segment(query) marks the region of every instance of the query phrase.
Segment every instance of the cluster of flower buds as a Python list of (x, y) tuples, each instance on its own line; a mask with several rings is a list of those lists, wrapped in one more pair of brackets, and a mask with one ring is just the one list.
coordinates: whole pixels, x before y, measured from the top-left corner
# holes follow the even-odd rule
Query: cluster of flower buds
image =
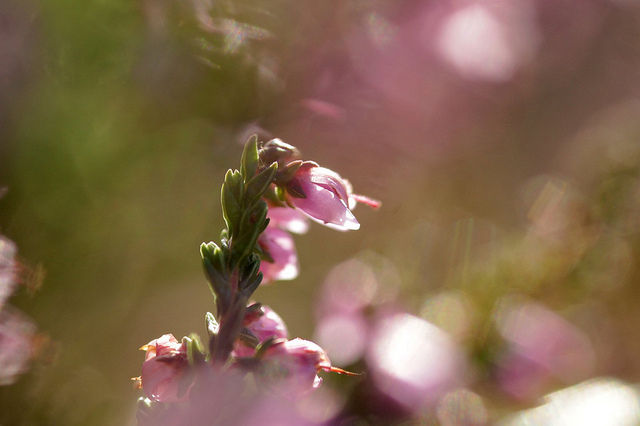
[(146, 353), (141, 377), (134, 379), (147, 397), (141, 399), (141, 407), (148, 412), (155, 402), (176, 402), (189, 400), (198, 389), (205, 389), (207, 385), (198, 385), (198, 379), (226, 372), (252, 374), (260, 385), (286, 390), (289, 395), (299, 395), (320, 385), (319, 372), (324, 371), (346, 374), (353, 374), (332, 366), (324, 350), (312, 342), (297, 338), (289, 340), (286, 324), (277, 313), (267, 306), (249, 300), (260, 283), (295, 278), (298, 274), (298, 261), (291, 233), (305, 233), (308, 228), (308, 218), (337, 230), (356, 230), (360, 226), (352, 211), (358, 201), (378, 208), (379, 202), (353, 193), (350, 183), (336, 173), (313, 162), (301, 160), (298, 149), (277, 139), (260, 144), (254, 136), (246, 143), (240, 169), (227, 171), (221, 193), (223, 214), (226, 226), (221, 234), (220, 243), (203, 243), (200, 250), (206, 275), (215, 300), (216, 315), (207, 312), (205, 316), (208, 334), (208, 345), (203, 345), (198, 336), (193, 334), (178, 341), (169, 333), (141, 347)]

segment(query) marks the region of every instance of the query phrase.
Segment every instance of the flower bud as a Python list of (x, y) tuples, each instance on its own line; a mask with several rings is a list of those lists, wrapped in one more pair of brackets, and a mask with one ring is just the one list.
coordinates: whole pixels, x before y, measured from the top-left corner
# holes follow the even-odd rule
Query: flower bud
[(277, 162), (279, 167), (285, 166), (286, 164), (299, 158), (300, 154), (297, 148), (284, 142), (281, 140), (276, 138), (269, 141), (264, 144), (259, 151), (259, 158), (264, 165), (268, 165), (274, 162)]
[[(243, 322), (244, 328), (257, 338), (258, 343), (262, 343), (271, 338), (281, 338), (286, 339), (288, 335), (286, 325), (279, 315), (269, 307), (265, 305), (261, 305), (258, 309), (254, 309), (248, 308)], [(239, 339), (235, 342), (233, 355), (237, 357), (250, 357), (254, 355), (255, 349), (246, 343), (241, 339)]]
[(297, 171), (292, 179), (286, 186), (287, 196), (287, 201), (312, 219), (329, 227), (342, 231), (359, 229), (360, 225), (349, 208), (350, 197), (348, 183), (337, 174), (331, 170), (318, 166), (313, 163), (304, 163)]
[(139, 348), (146, 351), (145, 361), (142, 366), (141, 384), (145, 395), (151, 400), (163, 402), (174, 402), (186, 399), (191, 384), (184, 383), (185, 374), (189, 366), (188, 363), (185, 343), (178, 342), (172, 334), (166, 334)]
[(278, 342), (268, 347), (262, 355), (262, 359), (265, 364), (265, 375), (275, 378), (283, 379), (292, 391), (301, 391), (316, 388), (321, 384), (322, 380), (317, 374), (320, 370), (330, 371), (332, 369), (330, 361), (324, 350), (314, 343), (298, 338), (291, 340)]
[(298, 264), (297, 255), (294, 242), (292, 236), (288, 233), (280, 229), (270, 226), (268, 226), (258, 239), (259, 246), (268, 257), (261, 262), (259, 271), (263, 273), (263, 283), (267, 283), (276, 280), (292, 280), (298, 276)]

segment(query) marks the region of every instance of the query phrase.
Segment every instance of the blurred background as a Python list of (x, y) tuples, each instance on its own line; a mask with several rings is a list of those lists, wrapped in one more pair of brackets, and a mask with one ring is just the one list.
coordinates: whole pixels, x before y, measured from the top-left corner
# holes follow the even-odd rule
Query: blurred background
[(199, 243), (217, 238), (223, 225), (218, 192), (226, 169), (238, 166), (243, 141), (252, 133), (279, 138), (300, 148), (305, 158), (335, 170), (351, 181), (356, 191), (384, 201), (381, 210), (355, 209), (362, 229), (341, 234), (314, 224), (307, 235), (295, 237), (302, 271), (296, 280), (261, 287), (254, 298), (271, 306), (287, 322), (291, 335), (319, 341), (339, 367), (371, 372), (364, 378), (326, 377), (333, 407), (348, 412), (353, 424), (640, 424), (637, 386), (640, 379), (640, 263), (640, 2), (633, 0), (337, 1), (165, 0), (0, 0), (0, 186), (7, 189), (0, 201), (0, 233), (14, 241), (28, 277), (8, 302), (29, 317), (41, 342), (27, 372), (0, 388), (0, 425), (134, 425), (136, 391), (128, 378), (139, 375), (143, 355), (137, 348), (162, 334), (205, 333), (203, 314), (214, 306), (200, 266)]

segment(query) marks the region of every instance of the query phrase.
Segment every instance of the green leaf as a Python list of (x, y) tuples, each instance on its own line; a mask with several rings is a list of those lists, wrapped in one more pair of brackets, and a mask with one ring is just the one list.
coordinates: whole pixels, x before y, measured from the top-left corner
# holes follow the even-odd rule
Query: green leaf
[(220, 275), (226, 275), (225, 249), (221, 248), (214, 242), (207, 243), (203, 243), (201, 246), (201, 256), (209, 260), (211, 264), (216, 270)]
[(263, 223), (259, 230), (259, 234), (261, 234), (267, 227), (270, 222), (270, 218), (265, 218)]
[(275, 162), (248, 181), (246, 186), (245, 199), (248, 205), (252, 203), (256, 200), (260, 199), (273, 181), (279, 165)]
[(291, 180), (294, 176), (298, 170), (303, 164), (303, 160), (297, 160), (289, 163), (286, 166), (278, 175), (277, 180), (279, 184), (285, 184)]
[(253, 134), (248, 140), (245, 145), (242, 155), (241, 164), (241, 168), (242, 172), (245, 182), (252, 178), (255, 174), (257, 170), (259, 161), (258, 149), (257, 147), (258, 139), (257, 135)]
[(245, 308), (245, 316), (256, 315), (254, 316), (260, 317), (264, 315), (264, 311), (262, 303), (258, 302), (255, 302)]
[(215, 336), (218, 334), (219, 328), (219, 324), (212, 313), (208, 312), (205, 315), (205, 319), (207, 330), (209, 336)]
[(230, 299), (230, 290), (227, 276), (221, 269), (221, 265), (219, 264), (220, 254), (220, 248), (214, 243), (212, 242), (208, 244), (204, 243), (201, 244), (200, 249), (202, 260), (206, 275), (210, 284), (210, 288), (216, 299), (216, 303), (219, 304), (226, 305)]
[(282, 187), (278, 186), (275, 189), (275, 194), (277, 198), (282, 206), (286, 206), (286, 195), (285, 191)]
[(259, 255), (261, 259), (271, 263), (272, 263), (276, 262), (274, 260), (268, 251), (263, 249), (260, 245), (261, 244), (256, 244), (255, 249), (255, 253)]
[(255, 291), (256, 291), (263, 279), (263, 275), (262, 272), (258, 272), (255, 277), (251, 280), (245, 283), (243, 287), (243, 292), (248, 299)]
[(244, 292), (247, 297), (249, 297), (253, 291), (247, 294), (245, 290), (251, 287), (258, 274), (260, 266), (260, 257), (254, 253), (250, 253), (245, 259), (243, 263), (239, 266), (240, 272), (240, 276), (239, 289)]
[(258, 338), (249, 330), (245, 328), (243, 328), (238, 336), (240, 340), (241, 340), (246, 344), (251, 347), (255, 348), (260, 342)]
[(243, 212), (240, 222), (240, 228), (237, 237), (234, 241), (234, 251), (236, 256), (235, 261), (239, 261), (254, 250), (259, 235), (264, 230), (268, 208), (264, 201), (258, 200), (251, 209), (248, 209)]
[[(277, 186), (270, 186), (263, 195), (263, 199), (265, 199), (271, 205), (281, 207), (286, 207), (286, 204), (284, 202), (284, 198), (280, 198), (279, 192), (281, 192), (280, 188)], [(274, 182), (277, 185), (277, 173)]]
[(286, 339), (280, 338), (272, 337), (260, 343), (256, 348), (256, 351), (254, 357), (257, 358), (261, 358), (269, 347), (286, 342)]
[(241, 172), (238, 170), (232, 170), (229, 179), (232, 185), (234, 190), (234, 194), (238, 200), (242, 199), (244, 187), (244, 183)]
[(224, 183), (221, 190), (221, 201), (224, 220), (231, 235), (233, 235), (242, 210), (241, 199), (237, 194), (242, 192), (242, 185), (234, 176), (233, 172), (230, 169), (226, 174)]
[(183, 337), (182, 341), (186, 347), (187, 359), (190, 365), (203, 362), (205, 358), (205, 353), (204, 348), (200, 339), (198, 335), (194, 333), (190, 333), (189, 337)]

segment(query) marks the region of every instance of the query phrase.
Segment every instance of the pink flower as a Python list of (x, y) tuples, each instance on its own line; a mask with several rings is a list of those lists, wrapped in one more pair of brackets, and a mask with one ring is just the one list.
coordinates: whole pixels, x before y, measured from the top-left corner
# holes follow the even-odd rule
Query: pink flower
[(18, 376), (27, 371), (30, 361), (34, 354), (34, 345), (36, 330), (35, 325), (24, 315), (16, 309), (10, 306), (0, 307), (0, 386), (12, 384), (17, 380)]
[(11, 241), (3, 236), (0, 235), (0, 310), (1, 310), (5, 302), (11, 295), (13, 293), (17, 278), (16, 273), (17, 267), (15, 259), (16, 249), (15, 244)]
[(308, 221), (306, 217), (297, 210), (286, 207), (269, 207), (268, 216), (270, 220), (269, 225), (292, 233), (303, 234), (308, 231)]
[(262, 356), (262, 360), (266, 363), (266, 375), (286, 380), (286, 388), (294, 392), (316, 388), (321, 384), (322, 380), (317, 374), (320, 370), (329, 371), (333, 370), (329, 359), (324, 350), (314, 343), (301, 339), (297, 338), (292, 340), (278, 342), (267, 348)]
[(272, 259), (264, 259), (260, 265), (260, 270), (263, 274), (263, 283), (267, 283), (275, 280), (291, 280), (297, 277), (299, 272), (297, 256), (293, 239), (290, 234), (280, 229), (270, 226), (268, 226), (258, 239), (258, 243), (263, 251)]
[(314, 220), (327, 226), (342, 231), (359, 229), (360, 225), (349, 208), (350, 201), (349, 190), (349, 184), (336, 173), (331, 170), (318, 166), (314, 163), (305, 162), (297, 171), (291, 181), (287, 183), (287, 200), (292, 205)]
[(146, 356), (142, 368), (141, 384), (145, 394), (150, 400), (165, 402), (174, 402), (186, 399), (190, 385), (183, 380), (188, 367), (188, 363), (185, 344), (178, 342), (172, 334), (166, 334), (139, 348), (146, 351)]
[(410, 410), (420, 410), (435, 403), (442, 396), (463, 384), (466, 365), (463, 352), (449, 335), (429, 322), (415, 316), (399, 312), (381, 317), (376, 321), (366, 354), (366, 359), (373, 382), (378, 390)]
[(531, 301), (508, 298), (503, 300), (501, 308), (496, 315), (498, 330), (507, 343), (506, 350), (498, 363), (496, 376), (501, 387), (509, 394), (518, 399), (524, 400), (537, 398), (552, 382), (553, 378), (569, 383), (577, 381), (589, 376), (593, 369), (595, 358), (594, 350), (591, 342), (586, 334), (561, 316), (542, 305)]
[[(258, 310), (249, 310), (245, 317), (243, 326), (254, 335), (258, 340), (260, 344), (271, 338), (281, 338), (286, 339), (288, 335), (286, 325), (279, 315), (268, 306), (262, 305)], [(254, 355), (255, 349), (244, 343), (240, 338), (235, 343), (233, 355), (237, 357), (250, 357)]]

